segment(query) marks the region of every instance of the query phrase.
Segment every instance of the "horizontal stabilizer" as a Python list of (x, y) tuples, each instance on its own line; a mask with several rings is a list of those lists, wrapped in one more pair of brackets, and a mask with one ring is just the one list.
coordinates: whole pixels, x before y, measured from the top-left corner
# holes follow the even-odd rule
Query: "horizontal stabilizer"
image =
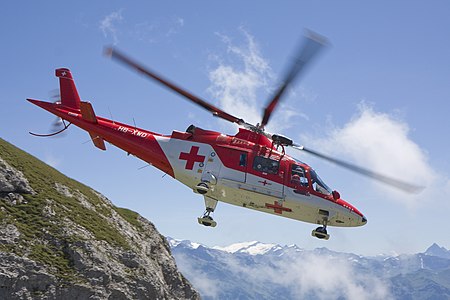
[(89, 134), (93, 142), (96, 147), (102, 150), (106, 150), (106, 145), (105, 147), (104, 139), (101, 137), (93, 133), (89, 132)]
[[(83, 119), (94, 124), (98, 124), (97, 118), (90, 102), (88, 102), (82, 101), (81, 103), (80, 101), (80, 106), (81, 114)], [(106, 150), (106, 147), (103, 138), (95, 133), (89, 132), (89, 134), (93, 142), (96, 147), (102, 150)]]
[(82, 101), (80, 104), (80, 108), (82, 116), (83, 119), (92, 123), (96, 124), (98, 123), (97, 118), (94, 111), (92, 106), (90, 102), (88, 102)]

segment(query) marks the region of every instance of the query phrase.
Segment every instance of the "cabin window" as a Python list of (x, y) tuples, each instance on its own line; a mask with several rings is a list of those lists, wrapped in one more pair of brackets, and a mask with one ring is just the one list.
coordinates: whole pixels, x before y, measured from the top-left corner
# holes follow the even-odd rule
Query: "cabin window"
[(310, 173), (313, 189), (318, 192), (325, 195), (331, 195), (332, 193), (332, 191), (322, 180), (312, 168), (310, 171)]
[(308, 180), (306, 176), (305, 169), (301, 166), (294, 164), (292, 165), (291, 178), (291, 183), (297, 186), (301, 186), (306, 187), (308, 186)]
[(274, 160), (263, 156), (256, 156), (254, 159), (253, 165), (253, 169), (260, 172), (271, 174), (276, 174), (278, 173), (279, 165), (279, 161)]
[(247, 154), (245, 153), (241, 153), (243, 154), (240, 154), (239, 162), (239, 166), (244, 167), (247, 165)]

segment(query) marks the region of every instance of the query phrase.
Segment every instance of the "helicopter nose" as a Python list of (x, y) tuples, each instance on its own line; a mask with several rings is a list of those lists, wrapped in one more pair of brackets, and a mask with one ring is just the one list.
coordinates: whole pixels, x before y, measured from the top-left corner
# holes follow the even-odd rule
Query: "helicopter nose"
[(362, 223), (364, 226), (367, 222), (367, 218), (364, 216), (362, 216)]

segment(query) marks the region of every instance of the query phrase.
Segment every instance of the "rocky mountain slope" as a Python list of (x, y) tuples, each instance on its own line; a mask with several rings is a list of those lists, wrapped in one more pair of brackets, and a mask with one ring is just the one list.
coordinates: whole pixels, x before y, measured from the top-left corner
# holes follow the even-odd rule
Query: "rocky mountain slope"
[(307, 251), (295, 245), (285, 246), (252, 242), (234, 244), (227, 247), (209, 247), (188, 241), (169, 239), (173, 254), (180, 269), (199, 291), (204, 299), (359, 299), (450, 299), (450, 251), (435, 244), (425, 252), (411, 255), (383, 255), (368, 257), (347, 253), (341, 253), (322, 248)]
[(0, 299), (198, 299), (199, 295), (178, 270), (167, 242), (157, 231), (152, 223), (130, 210), (116, 207), (102, 195), (86, 186), (67, 177), (31, 156), (0, 139)]

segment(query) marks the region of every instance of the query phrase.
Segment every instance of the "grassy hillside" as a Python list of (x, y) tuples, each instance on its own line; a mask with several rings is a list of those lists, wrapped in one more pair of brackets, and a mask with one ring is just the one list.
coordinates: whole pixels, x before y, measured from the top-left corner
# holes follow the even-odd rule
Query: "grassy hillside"
[[(131, 224), (139, 229), (138, 214), (127, 209), (117, 208), (105, 201), (90, 188), (66, 176), (32, 156), (5, 141), (0, 138), (0, 157), (13, 167), (23, 173), (36, 193), (32, 195), (23, 195), (25, 202), (14, 205), (4, 200), (0, 200), (0, 222), (4, 224), (12, 224), (16, 226), (20, 233), (19, 243), (15, 244), (0, 244), (0, 252), (12, 252), (18, 255), (27, 257), (41, 263), (56, 268), (60, 276), (73, 276), (73, 269), (70, 261), (63, 251), (67, 244), (83, 238), (72, 234), (62, 229), (68, 221), (83, 227), (90, 232), (98, 240), (102, 240), (115, 246), (121, 247), (125, 250), (131, 248), (124, 236), (107, 222), (114, 210)], [(76, 197), (65, 196), (55, 188), (58, 184), (67, 187)], [(75, 198), (81, 198), (88, 202), (82, 203)]]

